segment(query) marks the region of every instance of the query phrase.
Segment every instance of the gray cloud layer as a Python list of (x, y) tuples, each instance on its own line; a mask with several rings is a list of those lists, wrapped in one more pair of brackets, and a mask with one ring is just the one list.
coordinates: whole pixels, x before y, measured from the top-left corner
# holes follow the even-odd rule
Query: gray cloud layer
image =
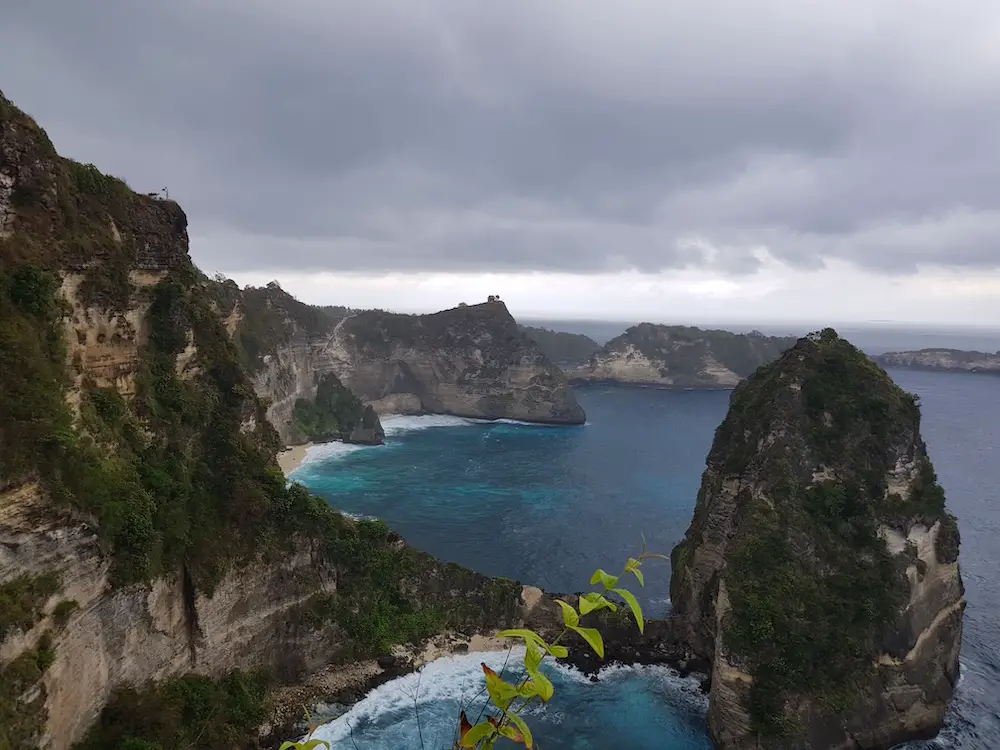
[(500, 4), (449, 0), (179, 0), (168, 3), (86, 0), (7, 0), (0, 29), (0, 87), (46, 126), (61, 150), (125, 177), (138, 190), (168, 186), (191, 215), (193, 234), (211, 236), (195, 259), (207, 268), (231, 271), (282, 270), (648, 270), (701, 265), (737, 275), (757, 269), (760, 246), (792, 266), (818, 269), (826, 258), (844, 258), (880, 272), (906, 273), (923, 264), (985, 268), (1000, 267), (1000, 8), (994, 0), (867, 0), (760, 0), (750, 5), (711, 0), (696, 3), (664, 0), (509, 0)]

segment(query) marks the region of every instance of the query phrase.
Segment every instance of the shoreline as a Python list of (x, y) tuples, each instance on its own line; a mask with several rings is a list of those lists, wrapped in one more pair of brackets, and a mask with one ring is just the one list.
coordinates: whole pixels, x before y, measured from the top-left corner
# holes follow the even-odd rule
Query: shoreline
[(302, 444), (289, 446), (285, 446), (277, 453), (277, 459), (279, 466), (287, 479), (302, 463), (305, 459), (309, 449), (317, 444), (309, 442)]
[(471, 637), (450, 631), (435, 636), (419, 646), (397, 646), (390, 655), (337, 665), (329, 665), (308, 676), (301, 683), (278, 687), (271, 695), (273, 710), (267, 723), (260, 728), (260, 736), (266, 739), (268, 746), (305, 734), (309, 729), (304, 709), (308, 709), (314, 725), (333, 721), (366, 697), (378, 686), (409, 674), (438, 659), (475, 652), (493, 652), (504, 651), (516, 644), (510, 639), (503, 639), (490, 635), (475, 634)]

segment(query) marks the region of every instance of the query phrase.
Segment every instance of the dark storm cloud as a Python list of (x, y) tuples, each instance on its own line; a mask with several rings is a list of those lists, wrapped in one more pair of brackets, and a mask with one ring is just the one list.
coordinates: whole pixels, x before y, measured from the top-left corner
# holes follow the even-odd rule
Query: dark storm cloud
[(62, 151), (123, 176), (139, 191), (168, 186), (190, 214), (196, 261), (212, 270), (573, 270), (585, 272), (701, 266), (737, 275), (756, 271), (761, 247), (795, 268), (821, 268), (825, 258), (845, 258), (880, 272), (910, 272), (920, 264), (999, 267), (1000, 71), (993, 51), (1000, 40), (1000, 10), (991, 0), (877, 0), (854, 4), (799, 0), (761, 0), (748, 12), (721, 0), (691, 3), (644, 0), (610, 3), (560, 1), (471, 3), (454, 0), (283, 0), (177, 0), (167, 3), (34, 0), (5, 8), (0, 34), (0, 67), (5, 94), (40, 119)]

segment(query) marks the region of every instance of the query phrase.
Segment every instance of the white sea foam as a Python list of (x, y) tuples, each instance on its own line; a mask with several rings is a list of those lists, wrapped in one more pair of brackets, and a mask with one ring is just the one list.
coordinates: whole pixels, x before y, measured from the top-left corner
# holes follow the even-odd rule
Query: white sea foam
[(374, 521), (379, 519), (375, 516), (363, 514), (346, 512), (341, 510), (340, 512), (343, 516), (356, 521)]
[[(499, 672), (507, 659), (507, 652), (474, 652), (467, 654), (440, 658), (426, 665), (419, 671), (396, 679), (377, 687), (347, 713), (330, 723), (321, 727), (313, 734), (313, 738), (326, 740), (336, 747), (338, 742), (349, 741), (352, 726), (376, 722), (380, 717), (397, 713), (403, 716), (412, 711), (415, 704), (444, 703), (458, 705), (466, 705), (483, 692), (483, 673), (479, 664), (484, 663)], [(509, 665), (523, 663), (524, 649), (514, 648), (510, 656)]]
[[(434, 704), (452, 707), (457, 718), (459, 707), (467, 706), (476, 698), (482, 699), (483, 675), (480, 664), (484, 662), (498, 672), (507, 664), (508, 675), (523, 663), (524, 648), (513, 648), (508, 661), (507, 652), (478, 652), (441, 658), (426, 665), (418, 672), (407, 675), (377, 687), (345, 714), (317, 730), (312, 737), (330, 742), (336, 748), (338, 742), (350, 741), (352, 727), (377, 724), (382, 720), (411, 715), (415, 706)], [(693, 676), (681, 679), (675, 671), (664, 666), (612, 665), (598, 672), (598, 681), (618, 681), (633, 677), (655, 675), (671, 701), (688, 706), (695, 713), (704, 713), (707, 709), (707, 699), (699, 691), (699, 679)], [(592, 684), (591, 678), (572, 667), (556, 664), (551, 666), (562, 682), (588, 686)], [(550, 713), (550, 720), (558, 723), (559, 716)]]
[(358, 451), (367, 450), (378, 446), (372, 446), (346, 443), (337, 441), (322, 443), (309, 446), (303, 459), (296, 470), (309, 463), (320, 461), (333, 460), (344, 457), (350, 454)]
[(415, 416), (399, 415), (385, 415), (380, 420), (386, 435), (389, 436), (408, 432), (441, 427), (460, 427), (475, 424), (474, 420), (448, 415), (419, 415)]
[(505, 418), (490, 420), (486, 419), (470, 418), (470, 422), (477, 424), (487, 424), (485, 425), (498, 424), (531, 427), (562, 427), (566, 425), (546, 423), (532, 422)]
[(379, 419), (387, 436), (397, 435), (403, 433), (441, 427), (457, 427), (501, 424), (530, 427), (559, 427), (560, 425), (545, 424), (504, 418), (495, 420), (447, 415), (384, 415)]

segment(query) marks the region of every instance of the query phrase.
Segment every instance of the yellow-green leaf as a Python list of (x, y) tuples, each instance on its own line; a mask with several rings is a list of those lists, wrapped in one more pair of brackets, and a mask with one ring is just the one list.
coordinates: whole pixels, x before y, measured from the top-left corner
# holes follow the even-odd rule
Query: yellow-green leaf
[(627, 562), (624, 571), (633, 573), (638, 581), (641, 587), (644, 587), (644, 580), (643, 575), (640, 569), (641, 561), (635, 559), (630, 557)]
[(635, 596), (629, 590), (618, 588), (612, 590), (624, 599), (631, 609), (640, 633), (644, 633), (644, 620), (641, 608)]
[(571, 626), (572, 630), (580, 635), (591, 647), (600, 658), (604, 659), (604, 646), (602, 636), (598, 630), (594, 628)]
[(466, 748), (475, 748), (479, 742), (494, 735), (496, 729), (488, 721), (484, 721), (477, 724), (468, 731), (460, 740), (459, 747)]
[(531, 673), (534, 692), (540, 697), (543, 702), (550, 700), (554, 693), (554, 688), (550, 680), (543, 674), (539, 671), (535, 671)]
[(592, 611), (599, 610), (605, 608), (609, 608), (616, 612), (617, 606), (608, 600), (602, 595), (595, 592), (591, 592), (580, 598), (579, 610), (581, 615), (585, 615)]
[(514, 727), (505, 725), (498, 729), (500, 735), (511, 740), (516, 743), (523, 744), (524, 740), (522, 734)]
[(599, 582), (604, 586), (605, 590), (609, 589), (615, 586), (619, 580), (619, 576), (612, 576), (602, 569), (598, 569), (593, 575), (590, 581), (592, 585)]
[(579, 624), (579, 616), (576, 610), (571, 605), (564, 601), (557, 599), (556, 601), (560, 606), (562, 610), (563, 620), (567, 627), (573, 628)]
[(528, 642), (534, 641), (539, 644), (544, 643), (544, 639), (539, 635), (533, 631), (528, 629), (511, 629), (498, 632), (498, 637), (507, 638), (521, 638)]
[(530, 729), (522, 718), (516, 714), (510, 713), (508, 717), (517, 727), (520, 731), (527, 750), (532, 750), (533, 744), (533, 739)]
[(524, 662), (526, 669), (529, 673), (538, 669), (544, 657), (537, 644), (530, 640), (527, 644)]
[(555, 644), (550, 645), (546, 644), (542, 645), (549, 654), (556, 658), (564, 658), (568, 656), (568, 649), (563, 646)]
[(506, 710), (517, 695), (517, 690), (516, 686), (506, 682), (484, 663), (482, 663), (482, 668), (486, 677), (487, 690), (491, 700), (499, 709)]

